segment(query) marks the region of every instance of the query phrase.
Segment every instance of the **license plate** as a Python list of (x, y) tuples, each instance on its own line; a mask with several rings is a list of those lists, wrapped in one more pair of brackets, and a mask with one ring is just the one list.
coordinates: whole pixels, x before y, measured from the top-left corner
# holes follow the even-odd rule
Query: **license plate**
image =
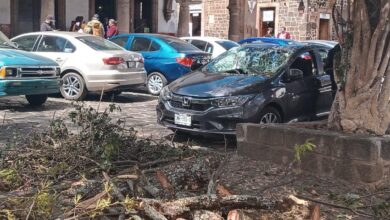
[(175, 116), (174, 123), (178, 125), (189, 126), (191, 126), (191, 115), (187, 114), (175, 114)]
[(130, 68), (135, 68), (136, 66), (136, 62), (132, 61), (127, 61), (127, 67)]

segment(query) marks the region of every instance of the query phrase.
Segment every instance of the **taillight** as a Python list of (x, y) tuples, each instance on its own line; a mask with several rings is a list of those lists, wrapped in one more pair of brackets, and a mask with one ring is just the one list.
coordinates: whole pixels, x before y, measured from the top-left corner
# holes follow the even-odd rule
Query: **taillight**
[(143, 56), (135, 55), (133, 55), (130, 60), (131, 61), (137, 62), (144, 63), (144, 59)]
[(186, 57), (182, 58), (176, 58), (177, 63), (178, 63), (187, 67), (191, 67), (192, 66), (194, 61), (190, 58)]
[(105, 65), (118, 65), (125, 62), (125, 60), (123, 58), (119, 57), (110, 57), (108, 58), (103, 58), (103, 61)]

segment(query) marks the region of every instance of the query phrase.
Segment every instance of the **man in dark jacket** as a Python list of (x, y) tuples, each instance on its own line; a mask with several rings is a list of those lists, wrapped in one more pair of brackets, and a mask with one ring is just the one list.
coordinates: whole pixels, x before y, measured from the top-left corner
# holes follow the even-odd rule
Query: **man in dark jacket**
[(43, 23), (41, 24), (40, 31), (51, 31), (55, 30), (55, 26), (54, 24), (55, 20), (53, 15), (48, 15)]

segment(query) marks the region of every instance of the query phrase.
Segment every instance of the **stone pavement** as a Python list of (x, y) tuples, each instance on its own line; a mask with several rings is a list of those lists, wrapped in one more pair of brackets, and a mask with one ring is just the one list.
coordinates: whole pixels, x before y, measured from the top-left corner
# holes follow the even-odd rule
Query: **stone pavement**
[[(17, 97), (0, 97), (0, 147), (4, 146), (10, 138), (20, 135), (24, 136), (38, 129), (45, 129), (53, 118), (65, 117), (74, 109), (71, 102), (58, 97), (50, 97), (43, 107), (31, 107), (22, 95)], [(151, 137), (159, 139), (167, 136), (173, 132), (157, 124), (155, 108), (158, 98), (147, 94), (131, 92), (126, 92), (117, 97), (114, 102), (123, 111), (114, 113), (110, 116), (115, 119), (125, 119), (126, 125), (134, 127), (138, 131), (138, 135), (142, 137)], [(95, 108), (99, 107), (100, 111), (106, 109), (112, 102), (110, 98), (105, 97), (99, 105), (100, 95), (89, 95), (85, 103), (86, 106), (90, 105)]]

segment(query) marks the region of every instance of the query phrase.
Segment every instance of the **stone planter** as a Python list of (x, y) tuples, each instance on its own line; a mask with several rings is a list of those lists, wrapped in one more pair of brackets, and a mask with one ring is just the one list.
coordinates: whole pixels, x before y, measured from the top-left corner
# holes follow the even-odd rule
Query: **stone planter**
[(302, 157), (301, 162), (296, 164), (295, 166), (305, 172), (317, 175), (324, 175), (344, 180), (355, 183), (375, 185), (379, 184), (384, 181), (389, 173), (390, 157), (390, 138), (341, 133), (332, 131), (301, 128), (286, 124), (267, 125), (249, 124), (239, 124), (237, 127), (237, 134), (238, 154), (249, 157), (253, 159), (270, 161), (282, 165), (289, 165), (294, 159), (294, 146), (298, 144), (303, 144), (306, 140), (311, 139), (316, 146), (315, 150), (306, 154)]

